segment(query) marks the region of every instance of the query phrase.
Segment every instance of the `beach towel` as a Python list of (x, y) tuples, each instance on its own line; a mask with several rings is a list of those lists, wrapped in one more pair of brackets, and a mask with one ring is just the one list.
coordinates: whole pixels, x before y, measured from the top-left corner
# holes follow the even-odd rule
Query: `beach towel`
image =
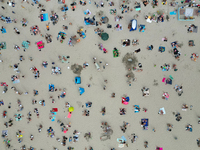
[(173, 11), (168, 14), (172, 15), (176, 15), (176, 11)]
[(174, 78), (170, 75), (169, 76), (169, 77), (172, 81)]
[(122, 139), (126, 142), (127, 141), (125, 137), (123, 136), (120, 138)]
[[(50, 92), (54, 92), (54, 85), (53, 84), (49, 84), (49, 90)], [(51, 91), (51, 88), (53, 88), (53, 91)]]
[(140, 25), (139, 32), (144, 32), (145, 30), (145, 25)]
[[(133, 105), (135, 106), (134, 111), (135, 113), (139, 113), (139, 109), (138, 111), (139, 108), (140, 109), (139, 105)], [(138, 107), (138, 109), (137, 108), (135, 107)]]
[(2, 29), (1, 30), (3, 34), (6, 33), (6, 29), (4, 28)]
[(18, 79), (14, 81), (13, 80), (13, 84), (20, 83), (20, 80)]
[(117, 142), (121, 143), (125, 141), (121, 138), (117, 138)]
[(55, 121), (56, 117), (54, 117), (56, 116), (52, 117), (51, 121), (53, 121), (51, 122)]
[(71, 118), (71, 116), (72, 112), (69, 112), (67, 118)]
[(52, 112), (58, 112), (58, 108), (52, 108)]
[(40, 46), (38, 46), (44, 43), (42, 41), (38, 41), (40, 42), (37, 42), (38, 49), (44, 48), (44, 45)]
[[(44, 13), (46, 14), (42, 14), (41, 19), (41, 21), (48, 21), (49, 20), (48, 15), (48, 13)], [(42, 18), (42, 16), (43, 16), (43, 17)]]
[(197, 33), (198, 29), (197, 25), (196, 27), (193, 28), (193, 32), (196, 33)]
[(148, 127), (149, 123), (148, 121), (150, 121), (146, 118), (147, 119), (143, 118), (145, 119), (141, 119), (141, 122), (145, 122), (143, 121), (146, 120), (146, 124), (143, 126)]
[(113, 56), (114, 58), (119, 57), (119, 53), (118, 50), (113, 50)]
[(6, 42), (1, 42), (0, 45), (0, 51), (2, 49), (6, 49)]
[(22, 43), (22, 47), (26, 49), (30, 48), (29, 47), (29, 45), (30, 43), (26, 41), (23, 41)]
[(79, 90), (81, 96), (85, 91), (84, 88), (79, 87)]
[(166, 82), (165, 81), (166, 78), (163, 78), (162, 81), (162, 82)]
[(165, 107), (163, 107), (159, 109), (159, 111), (163, 111), (163, 114), (166, 114), (166, 112), (164, 108)]

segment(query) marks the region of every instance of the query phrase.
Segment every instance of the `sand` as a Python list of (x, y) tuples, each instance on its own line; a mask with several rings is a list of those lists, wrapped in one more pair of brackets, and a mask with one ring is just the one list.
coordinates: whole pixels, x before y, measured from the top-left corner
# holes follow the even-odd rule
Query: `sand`
[[(36, 5), (32, 7), (30, 4), (17, 2), (14, 8), (9, 6), (5, 3), (1, 3), (6, 9), (1, 9), (1, 15), (9, 16), (17, 19), (17, 23), (4, 24), (1, 20), (1, 25), (6, 27), (7, 33), (1, 34), (0, 42), (6, 41), (7, 45), (7, 49), (1, 51), (0, 59), (4, 61), (0, 64), (0, 80), (8, 84), (8, 89), (7, 93), (0, 95), (6, 104), (0, 107), (2, 113), (5, 109), (8, 111), (7, 118), (0, 118), (1, 126), (1, 130), (8, 130), (8, 139), (11, 139), (11, 149), (20, 149), (21, 145), (32, 146), (37, 149), (41, 149), (48, 150), (56, 147), (61, 150), (71, 146), (78, 150), (91, 146), (96, 150), (108, 150), (112, 148), (119, 149), (117, 139), (124, 135), (129, 146), (124, 148), (136, 150), (144, 149), (144, 141), (148, 141), (149, 145), (149, 149), (153, 150), (158, 146), (163, 147), (164, 150), (182, 150), (197, 149), (196, 140), (199, 136), (198, 118), (199, 112), (198, 106), (199, 76), (199, 60), (196, 62), (190, 60), (191, 53), (198, 53), (198, 48), (200, 44), (198, 43), (199, 33), (188, 33), (185, 26), (193, 23), (198, 25), (199, 17), (193, 22), (181, 22), (177, 20), (177, 16), (170, 16), (170, 21), (161, 23), (147, 23), (144, 18), (145, 15), (161, 10), (166, 14), (174, 10), (175, 7), (163, 6), (159, 0), (159, 7), (153, 9), (150, 3), (145, 7), (141, 2), (141, 14), (135, 11), (123, 14), (124, 19), (119, 22), (123, 27), (123, 31), (118, 31), (106, 28), (106, 25), (98, 26), (110, 35), (108, 41), (102, 41), (94, 32), (95, 26), (85, 26), (83, 20), (85, 16), (83, 12), (88, 9), (93, 13), (89, 16), (95, 15), (98, 11), (102, 10), (109, 19), (109, 22), (113, 27), (118, 23), (114, 21), (114, 16), (109, 13), (109, 9), (117, 8), (117, 14), (121, 15), (119, 8), (120, 3), (115, 1), (115, 6), (109, 7), (106, 2), (104, 8), (96, 8), (93, 1), (85, 6), (77, 5), (77, 9), (73, 12), (70, 8), (67, 12), (67, 20), (62, 20), (63, 12), (59, 9), (64, 6), (52, 0), (48, 2), (41, 1), (41, 4), (45, 5), (46, 12), (50, 14), (53, 9), (59, 16), (59, 21), (55, 26), (50, 23), (50, 31), (46, 31), (46, 24), (49, 22), (41, 22), (39, 18), (39, 10)], [(140, 53), (135, 54), (138, 60), (143, 65), (143, 72), (134, 72), (137, 81), (132, 83), (130, 87), (125, 76), (128, 72), (122, 62), (123, 56), (128, 52), (132, 53), (138, 48), (142, 49)], [(89, 63), (89, 66), (81, 72), (81, 85), (76, 85), (73, 80), (77, 75), (72, 72), (68, 67), (75, 63), (82, 65), (85, 61)], [(25, 115), (21, 121), (14, 121), (13, 127), (7, 129), (3, 124), (10, 118), (14, 119), (14, 114), (18, 112), (17, 99), (21, 99), (24, 110), (19, 113)], [(84, 27), (87, 37), (83, 39), (73, 47), (67, 45), (69, 38), (74, 35), (80, 26)], [(110, 125), (114, 132), (110, 140), (105, 141), (101, 141), (100, 138), (102, 131), (100, 127), (102, 121), (106, 121)], [(138, 24), (146, 24), (146, 31), (142, 33), (138, 31), (129, 32), (127, 28), (129, 22), (137, 14), (140, 16), (137, 18)], [(71, 137), (75, 129), (81, 132), (78, 142), (70, 144), (67, 139), (67, 143), (65, 147), (55, 140), (64, 136)], [(44, 38), (39, 35), (33, 36), (30, 32), (30, 27), (34, 25), (38, 25), (42, 34), (48, 33), (53, 36), (53, 42), (48, 44)], [(176, 60), (168, 51), (172, 49), (170, 42), (177, 41), (182, 44), (180, 61)], [(20, 76), (25, 75), (25, 79), (21, 78), (19, 84), (13, 84), (10, 79), (10, 75), (17, 75), (9, 65), (13, 65), (19, 63)], [(60, 91), (54, 92), (48, 92), (48, 84), (54, 84), (56, 88), (66, 88), (66, 97), (58, 99), (57, 96), (60, 95)], [(66, 31), (67, 37), (62, 44), (56, 40), (58, 32), (63, 31), (62, 25), (67, 25), (69, 29)], [(139, 39), (139, 45), (126, 47), (121, 46), (121, 39)], [(15, 51), (13, 48), (15, 44), (21, 46), (23, 40), (29, 40), (32, 44), (25, 53), (21, 47), (20, 51)], [(160, 67), (165, 63), (176, 64), (179, 71), (175, 72), (172, 69), (167, 72), (163, 72)], [(62, 133), (61, 129), (57, 121), (60, 119), (66, 124), (70, 122), (72, 126), (66, 134)], [(89, 101), (93, 103), (90, 109), (90, 117), (82, 116), (82, 113), (85, 109), (85, 103)], [(75, 109), (70, 119), (66, 118), (68, 111), (65, 107), (65, 102), (69, 102)], [(51, 109), (55, 107), (59, 109), (58, 113), (54, 122), (49, 119), (49, 113)], [(140, 125), (141, 118), (149, 118), (149, 126), (148, 130), (143, 130)], [(51, 74), (52, 61), (55, 65), (61, 68), (62, 74), (56, 75)], [(40, 78), (34, 80), (34, 76), (30, 68), (35, 65), (41, 73)], [(133, 109), (133, 105), (139, 105), (148, 109), (147, 112), (134, 113)], [(184, 93), (179, 97), (173, 88), (175, 84), (182, 85)], [(171, 75), (174, 77), (172, 85), (165, 85), (162, 81), (163, 77), (167, 77)], [(70, 63), (61, 63), (57, 56), (62, 55), (70, 56)], [(97, 61), (102, 61), (101, 70), (97, 71), (93, 63), (93, 57), (97, 57)], [(144, 85), (150, 89), (150, 96), (143, 98), (141, 90)], [(130, 102), (126, 106), (121, 104), (121, 97), (125, 94), (130, 97)], [(32, 99), (39, 100), (45, 99), (47, 106), (42, 106), (38, 104), (32, 106)], [(45, 41), (45, 48), (39, 52), (35, 43), (40, 40)], [(9, 87), (15, 86), (20, 92), (29, 92), (29, 95), (17, 95)], [(24, 131), (22, 143), (18, 143), (16, 133), (19, 130)], [(124, 134), (120, 129), (124, 121), (129, 122), (130, 126)], [(47, 129), (51, 126), (55, 132), (55, 138), (47, 137)], [(112, 51), (115, 47), (120, 50), (121, 53), (119, 58), (113, 58)], [(183, 118), (180, 122), (177, 122), (172, 112), (180, 112)], [(193, 106), (192, 110), (182, 111), (181, 107), (183, 103)], [(137, 141), (133, 144), (128, 137), (134, 132), (138, 137)], [(127, 108), (127, 114), (123, 116), (119, 116), (119, 107)], [(28, 20), (28, 27), (21, 27), (20, 19), (25, 18)], [(108, 51), (107, 55), (97, 48), (100, 42)], [(87, 142), (83, 135), (88, 132), (91, 132), (93, 138)], [(168, 101), (161, 99), (163, 92), (168, 92), (170, 96)], [(27, 112), (32, 111), (32, 121), (27, 125)], [(193, 125), (193, 132), (185, 131), (185, 127), (188, 123)], [(158, 115), (158, 109), (164, 107), (166, 111), (166, 115)], [(171, 123), (174, 127), (171, 133), (167, 131), (167, 123)], [(159, 46), (165, 46), (166, 50), (163, 54), (157, 51)], [(188, 40), (194, 40), (196, 47), (188, 47)], [(78, 90), (79, 86), (85, 88), (85, 93), (80, 96)], [(40, 117), (37, 118), (33, 108), (39, 108)], [(47, 68), (42, 68), (42, 61), (48, 61), (49, 64)], [(100, 112), (102, 107), (106, 107), (106, 115), (102, 116)], [(14, 26), (20, 30), (21, 34), (17, 35), (13, 30)], [(34, 88), (39, 91), (39, 95), (34, 98), (33, 93)], [(153, 45), (154, 49), (151, 51), (146, 50), (147, 45)], [(39, 134), (38, 130), (39, 124), (43, 124), (43, 129)], [(25, 60), (20, 63), (19, 59), (20, 54), (24, 56)], [(168, 43), (161, 40), (165, 35), (168, 39)], [(111, 98), (112, 92), (116, 92), (116, 98)], [(54, 97), (56, 104), (51, 102), (50, 96)], [(32, 142), (29, 137), (32, 133), (35, 136)], [(5, 144), (0, 143), (2, 150), (6, 149)], [(12, 109), (7, 109), (9, 103), (11, 103)], [(154, 79), (159, 85), (154, 86)], [(135, 7), (132, 1), (130, 8)], [(29, 57), (33, 57), (33, 61), (29, 61)], [(106, 85), (103, 80), (109, 80)], [(72, 1), (65, 3), (69, 6)], [(108, 63), (104, 70), (103, 65)], [(91, 83), (91, 88), (86, 85)], [(17, 14), (11, 14), (13, 10)], [(103, 90), (105, 84), (107, 89)], [(101, 20), (97, 16), (96, 20)], [(155, 128), (156, 132), (151, 131)], [(177, 140), (173, 139), (176, 135)]]

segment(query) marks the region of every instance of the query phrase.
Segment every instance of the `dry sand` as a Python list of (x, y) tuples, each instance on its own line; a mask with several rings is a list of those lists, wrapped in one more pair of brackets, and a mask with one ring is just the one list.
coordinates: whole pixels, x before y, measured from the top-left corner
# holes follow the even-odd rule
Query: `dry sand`
[[(127, 139), (129, 146), (123, 149), (139, 150), (144, 149), (143, 142), (148, 141), (150, 150), (154, 150), (156, 146), (160, 146), (167, 150), (182, 150), (197, 149), (196, 140), (200, 134), (197, 116), (200, 114), (198, 107), (198, 96), (200, 79), (199, 76), (199, 60), (196, 62), (190, 60), (191, 53), (197, 52), (200, 45), (198, 41), (199, 37), (198, 33), (188, 34), (185, 26), (193, 23), (198, 25), (199, 17), (193, 22), (181, 22), (177, 20), (177, 16), (170, 16), (170, 21), (161, 23), (147, 23), (144, 18), (145, 15), (161, 10), (166, 14), (173, 10), (173, 7), (161, 5), (161, 1), (159, 1), (159, 7), (153, 9), (150, 3), (146, 8), (141, 2), (141, 14), (135, 11), (123, 14), (124, 18), (120, 23), (123, 27), (123, 31), (117, 31), (113, 29), (108, 29), (105, 24), (99, 27), (103, 29), (109, 34), (110, 38), (106, 41), (102, 41), (94, 32), (95, 26), (85, 26), (83, 20), (85, 16), (83, 12), (88, 8), (92, 13), (91, 17), (101, 10), (109, 17), (109, 22), (113, 27), (118, 23), (114, 21), (114, 16), (109, 13), (109, 8), (118, 8), (117, 14), (121, 15), (119, 8), (120, 3), (116, 2), (114, 7), (108, 7), (106, 2), (104, 8), (96, 8), (93, 2), (85, 6), (77, 5), (76, 11), (67, 10), (67, 20), (61, 20), (64, 13), (59, 10), (63, 5), (57, 3), (57, 0), (48, 2), (41, 1), (49, 15), (53, 9), (60, 17), (58, 24), (54, 26), (50, 23), (50, 31), (46, 32), (46, 24), (49, 22), (41, 22), (39, 18), (39, 10), (36, 5), (32, 6), (26, 3), (22, 4), (16, 0), (16, 7), (12, 8), (5, 3), (0, 4), (7, 9), (0, 11), (1, 15), (9, 16), (17, 19), (17, 23), (6, 24), (0, 22), (1, 26), (5, 26), (7, 30), (7, 34), (1, 34), (0, 42), (6, 41), (7, 45), (7, 50), (1, 50), (1, 58), (4, 62), (0, 64), (0, 79), (8, 84), (8, 92), (0, 96), (6, 104), (0, 107), (1, 111), (8, 110), (8, 114), (6, 119), (0, 117), (1, 127), (1, 131), (6, 129), (3, 124), (17, 112), (17, 99), (21, 99), (24, 110), (21, 112), (25, 117), (19, 122), (14, 121), (14, 126), (8, 129), (8, 137), (11, 141), (12, 149), (19, 149), (24, 143), (27, 147), (32, 146), (38, 149), (51, 150), (54, 146), (61, 150), (71, 146), (78, 150), (82, 150), (86, 147), (92, 146), (96, 150), (109, 150), (113, 148), (119, 149), (117, 139), (124, 135)], [(134, 73), (137, 79), (130, 87), (127, 83), (126, 78), (127, 71), (122, 61), (123, 56), (128, 52), (132, 52), (140, 47), (141, 52), (136, 54), (137, 59), (143, 66), (143, 72)], [(90, 66), (83, 70), (81, 74), (82, 84), (77, 86), (74, 82), (75, 75), (68, 67), (75, 63), (82, 65), (86, 60)], [(79, 26), (83, 26), (87, 37), (73, 47), (69, 47), (67, 44), (69, 37), (75, 35)], [(138, 24), (146, 24), (146, 31), (140, 34), (139, 30), (130, 33), (126, 27), (135, 14), (139, 14)], [(69, 144), (68, 140), (65, 148), (55, 139), (64, 136), (70, 137), (75, 129), (81, 132), (78, 143)], [(107, 121), (112, 128), (114, 132), (110, 140), (104, 141), (100, 141), (100, 136), (102, 132), (100, 127), (102, 121)], [(20, 76), (25, 74), (25, 79), (20, 79), (20, 83), (13, 85), (10, 79), (11, 75), (17, 74), (8, 66), (19, 62)], [(30, 32), (30, 27), (37, 24), (42, 34), (49, 33), (53, 36), (53, 42), (49, 44), (40, 35), (32, 36)], [(170, 43), (176, 40), (182, 44), (180, 61), (177, 61), (168, 51), (172, 49)], [(59, 100), (56, 98), (61, 92), (48, 92), (48, 84), (54, 84), (56, 88), (66, 88), (66, 97)], [(61, 44), (56, 38), (59, 31), (62, 31), (62, 25), (68, 25), (67, 37), (65, 41)], [(121, 47), (121, 39), (139, 39), (139, 46)], [(18, 52), (13, 49), (14, 44), (21, 46), (23, 40), (29, 40), (32, 44), (25, 53), (22, 48)], [(177, 64), (178, 72), (171, 70), (167, 72), (162, 72), (160, 68), (164, 63)], [(56, 121), (60, 119), (66, 124), (70, 122), (72, 126), (66, 134), (62, 133), (59, 125)], [(79, 103), (83, 105), (89, 101), (93, 103), (90, 109), (90, 117), (82, 116), (82, 112), (85, 108), (80, 107)], [(54, 106), (59, 109), (55, 123), (49, 119), (49, 112)], [(51, 75), (51, 62), (55, 62), (55, 66), (61, 67), (62, 75)], [(70, 119), (66, 118), (67, 114), (67, 110), (64, 106), (65, 102), (69, 102), (75, 109)], [(149, 130), (143, 130), (140, 125), (141, 118), (149, 118)], [(175, 84), (182, 84), (184, 92), (180, 98), (173, 88)], [(70, 64), (61, 63), (58, 58), (58, 55), (70, 55)], [(37, 67), (41, 74), (39, 79), (35, 79), (30, 69), (33, 65)], [(162, 81), (162, 77), (167, 77), (171, 74), (174, 78), (172, 85), (165, 85)], [(149, 110), (145, 112), (134, 113), (133, 109), (133, 105), (140, 105), (141, 108), (145, 107)], [(40, 53), (34, 43), (40, 40), (45, 41), (45, 47)], [(130, 98), (130, 103), (126, 106), (121, 104), (121, 97), (126, 93)], [(150, 97), (142, 97), (141, 88), (144, 86), (150, 88)], [(93, 57), (96, 57), (98, 61), (103, 61), (100, 65), (102, 71), (97, 71), (93, 63)], [(17, 95), (9, 88), (14, 86), (20, 91), (30, 93), (27, 95)], [(38, 101), (44, 99), (46, 102), (46, 106), (36, 105), (32, 105), (33, 97)], [(195, 106), (190, 110), (184, 112), (180, 109), (183, 103)], [(19, 130), (24, 131), (22, 143), (18, 143), (16, 133)], [(124, 121), (129, 122), (130, 126), (124, 134), (120, 129)], [(118, 48), (121, 53), (119, 58), (113, 58), (112, 51), (114, 47)], [(47, 137), (47, 129), (51, 126), (55, 132), (55, 138)], [(183, 118), (180, 122), (177, 122), (172, 112), (179, 111)], [(127, 138), (133, 133), (139, 136), (137, 140), (134, 144)], [(101, 42), (108, 51), (107, 55), (99, 50), (97, 45)], [(169, 92), (170, 96), (168, 101), (161, 99), (163, 91)], [(92, 132), (92, 138), (88, 143), (84, 137), (85, 132)], [(127, 114), (123, 116), (119, 115), (119, 107), (123, 107), (127, 109)], [(28, 20), (28, 27), (22, 27), (20, 21), (23, 17)], [(157, 114), (160, 107), (165, 107), (166, 114), (162, 116)], [(189, 123), (193, 126), (193, 132), (189, 132), (185, 131), (185, 126)], [(26, 115), (30, 110), (32, 113), (32, 120), (28, 125)], [(166, 123), (170, 123), (174, 125), (172, 132), (167, 131)], [(188, 40), (195, 40), (196, 47), (188, 47)], [(167, 48), (164, 53), (159, 53), (157, 48), (161, 45)], [(85, 88), (85, 93), (80, 96), (78, 90), (79, 86)], [(38, 108), (40, 115), (39, 120), (33, 112), (34, 108)], [(50, 63), (46, 69), (41, 66), (42, 61), (47, 61)], [(103, 91), (104, 79), (108, 79), (107, 89)], [(21, 31), (20, 35), (15, 34), (13, 30), (15, 26)], [(154, 47), (153, 51), (149, 51), (145, 48), (152, 43)], [(53, 96), (56, 100), (56, 104), (52, 104), (48, 96)], [(38, 97), (33, 96), (33, 89), (40, 91)], [(100, 112), (105, 105), (106, 109), (106, 115), (102, 116)], [(39, 124), (43, 125), (42, 133), (38, 133), (38, 129)], [(20, 63), (19, 59), (20, 54), (24, 56), (25, 60)], [(165, 35), (168, 39), (168, 43), (161, 40)], [(10, 101), (12, 105), (12, 109), (6, 109)], [(31, 142), (29, 137), (32, 133), (35, 138)], [(116, 98), (111, 98), (112, 92), (116, 92)], [(106, 63), (110, 64), (104, 70), (102, 67)], [(4, 144), (0, 143), (2, 150), (6, 149)], [(154, 80), (157, 80), (158, 85), (154, 86)], [(132, 1), (130, 8), (135, 7)], [(28, 60), (29, 57), (33, 57), (33, 61)], [(89, 89), (86, 84), (92, 84)], [(68, 7), (72, 1), (67, 2)], [(176, 141), (173, 136), (178, 136)], [(17, 14), (11, 14), (13, 10)], [(155, 128), (156, 132), (151, 131)], [(73, 25), (69, 25), (70, 21)]]

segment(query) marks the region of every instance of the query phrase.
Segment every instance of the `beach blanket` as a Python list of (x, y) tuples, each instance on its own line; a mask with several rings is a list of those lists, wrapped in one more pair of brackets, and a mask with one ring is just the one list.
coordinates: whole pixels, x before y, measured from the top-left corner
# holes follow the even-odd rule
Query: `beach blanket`
[(71, 116), (72, 112), (69, 112), (67, 118), (71, 118)]
[(13, 80), (13, 84), (20, 83), (20, 80), (18, 79), (14, 81)]
[[(54, 86), (53, 84), (49, 84), (49, 91), (52, 92), (54, 92)], [(52, 87), (53, 89), (52, 91), (51, 91)]]
[[(43, 42), (42, 41), (38, 41), (40, 42), (37, 42), (38, 49), (40, 49), (44, 48)], [(43, 46), (40, 46), (41, 45)]]
[(163, 111), (163, 114), (166, 114), (166, 112), (164, 108), (165, 107), (163, 107), (159, 109), (159, 111)]
[(6, 33), (6, 29), (4, 28), (2, 29), (1, 30), (3, 34)]
[[(139, 105), (133, 105), (135, 106), (134, 111), (135, 113), (139, 113), (139, 109), (140, 109)], [(137, 108), (136, 109), (136, 107), (137, 107)]]
[(114, 58), (119, 57), (119, 53), (118, 50), (113, 50), (113, 56)]
[(0, 51), (2, 49), (6, 49), (6, 42), (1, 42), (0, 45)]
[(40, 16), (41, 21), (48, 21), (49, 20), (48, 15), (48, 13), (44, 13), (46, 14), (42, 14), (41, 18)]
[(26, 49), (30, 48), (29, 47), (29, 45), (30, 43), (26, 41), (23, 41), (22, 43), (22, 47)]

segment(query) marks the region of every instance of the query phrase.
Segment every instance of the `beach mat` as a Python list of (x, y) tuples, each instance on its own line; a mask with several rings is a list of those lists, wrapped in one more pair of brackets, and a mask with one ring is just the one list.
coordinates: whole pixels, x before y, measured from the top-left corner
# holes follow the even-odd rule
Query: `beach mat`
[(69, 111), (67, 118), (71, 118), (72, 111), (71, 114)]
[(168, 14), (172, 15), (176, 15), (176, 13), (177, 12), (173, 11)]
[(196, 28), (193, 28), (193, 32), (196, 33), (198, 32), (198, 27), (196, 25)]

